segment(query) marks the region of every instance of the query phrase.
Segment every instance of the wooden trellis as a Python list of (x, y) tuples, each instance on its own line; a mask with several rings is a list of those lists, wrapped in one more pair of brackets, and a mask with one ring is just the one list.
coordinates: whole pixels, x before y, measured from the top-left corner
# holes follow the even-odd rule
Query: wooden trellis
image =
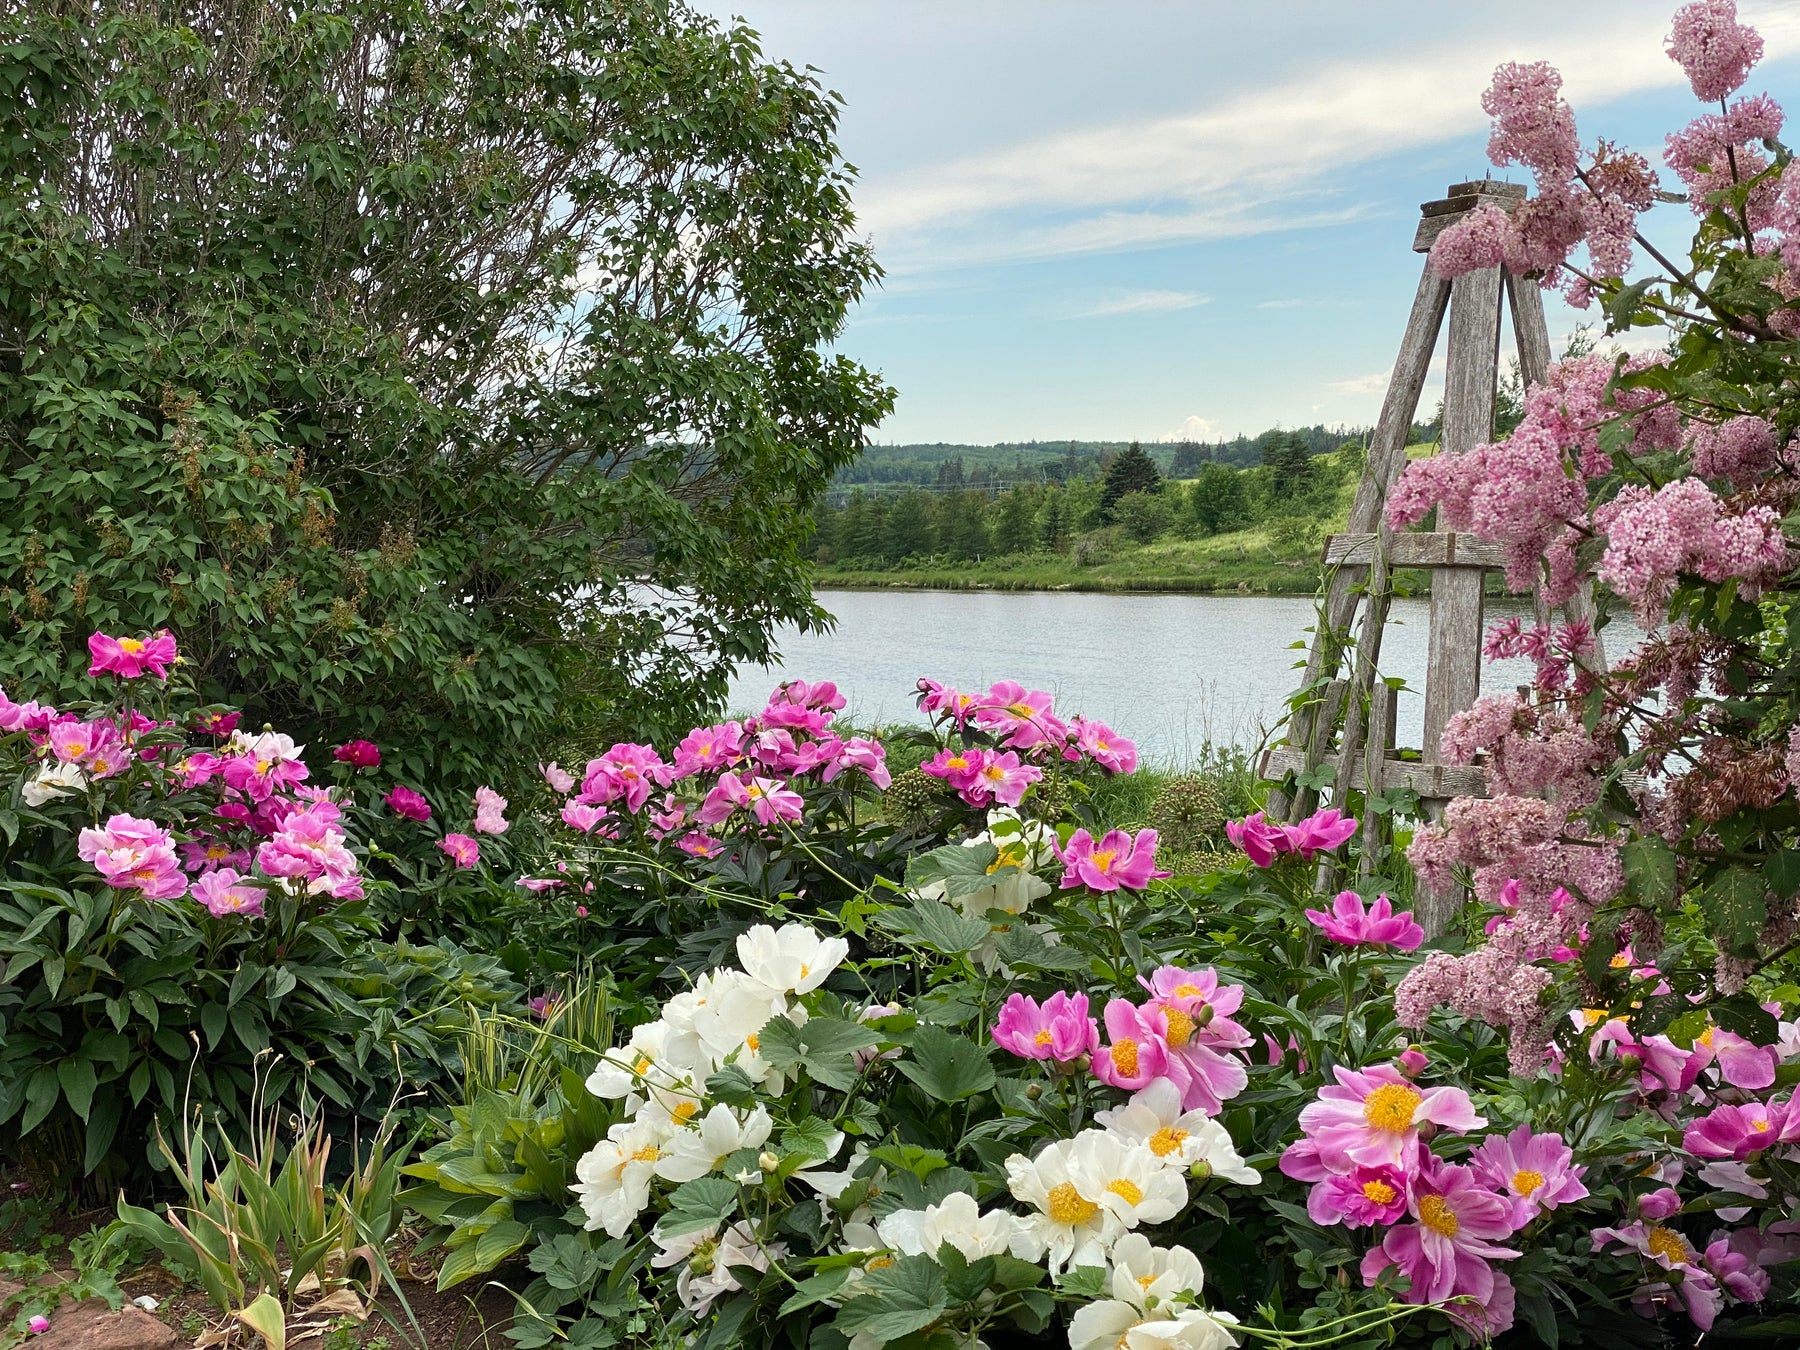
[[(1447, 310), (1448, 330), (1440, 453), (1459, 453), (1492, 439), (1503, 303), (1509, 306), (1523, 381), (1542, 381), (1551, 357), (1541, 294), (1534, 281), (1514, 278), (1497, 266), (1443, 281), (1426, 261), (1345, 532), (1327, 539), (1323, 552), (1329, 583), (1300, 686), (1307, 696), (1290, 717), (1287, 738), (1265, 755), (1263, 777), (1276, 781), (1265, 810), (1270, 819), (1299, 820), (1321, 804), (1316, 770), (1330, 763), (1333, 799), (1349, 793), (1411, 788), (1433, 819), (1453, 797), (1487, 795), (1484, 769), (1439, 763), (1439, 742), (1447, 721), (1479, 695), (1485, 575), (1503, 565), (1499, 547), (1453, 531), (1390, 533), (1383, 518), (1386, 496), (1406, 464), (1406, 444)], [(1377, 674), (1381, 644), (1390, 604), (1390, 572), (1396, 568), (1426, 569), (1432, 574), (1422, 747), (1418, 759), (1400, 757), (1394, 746), (1395, 693)], [(1452, 185), (1444, 199), (1424, 204), (1412, 248), (1426, 253), (1444, 229), (1484, 202), (1511, 212), (1526, 195), (1519, 184), (1485, 181)], [(1444, 930), (1464, 901), (1460, 891), (1418, 897), (1419, 919), (1432, 934)], [(1373, 865), (1382, 827), (1374, 812), (1363, 812), (1363, 870)], [(1589, 607), (1584, 596), (1570, 610), (1584, 614)]]

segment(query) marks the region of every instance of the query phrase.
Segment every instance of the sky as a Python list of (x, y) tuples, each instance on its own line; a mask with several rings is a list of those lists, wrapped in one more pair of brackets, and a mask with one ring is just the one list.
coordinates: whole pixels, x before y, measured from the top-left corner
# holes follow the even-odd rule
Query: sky
[[(897, 410), (870, 434), (874, 443), (1213, 438), (1318, 422), (1366, 426), (1376, 416), (1423, 260), (1409, 250), (1420, 203), (1469, 178), (1524, 176), (1489, 165), (1480, 96), (1499, 62), (1547, 59), (1561, 70), (1584, 145), (1603, 137), (1659, 160), (1664, 135), (1703, 111), (1663, 48), (1673, 0), (1511, 0), (1505, 5), (1444, 4), (1441, 0), (1267, 0), (1260, 5), (1169, 0), (702, 0), (702, 10), (755, 28), (768, 55), (812, 68), (844, 100), (839, 147), (859, 172), (856, 213), (886, 277), (855, 309), (838, 346), (898, 388)], [(1790, 102), (1800, 78), (1800, 6), (1787, 0), (1740, 0), (1740, 15), (1763, 33), (1767, 54), (1746, 87)], [(1693, 223), (1683, 206), (1662, 206), (1647, 231), (1659, 245), (1682, 247)], [(1553, 344), (1585, 318), (1546, 294)]]

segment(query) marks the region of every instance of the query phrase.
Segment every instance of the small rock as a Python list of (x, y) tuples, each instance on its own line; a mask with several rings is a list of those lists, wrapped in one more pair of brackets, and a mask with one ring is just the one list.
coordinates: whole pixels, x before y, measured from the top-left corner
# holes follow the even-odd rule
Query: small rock
[(129, 1304), (116, 1311), (109, 1309), (103, 1300), (91, 1299), (73, 1307), (60, 1310), (52, 1317), (49, 1330), (31, 1338), (31, 1350), (174, 1350), (179, 1338), (172, 1329), (139, 1307)]

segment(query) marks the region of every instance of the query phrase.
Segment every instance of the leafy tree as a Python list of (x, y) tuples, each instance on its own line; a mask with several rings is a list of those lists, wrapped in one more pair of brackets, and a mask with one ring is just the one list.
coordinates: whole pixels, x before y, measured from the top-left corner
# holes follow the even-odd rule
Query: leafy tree
[(463, 782), (523, 770), (559, 734), (668, 733), (723, 699), (732, 662), (764, 656), (776, 623), (821, 624), (801, 557), (818, 494), (892, 404), (881, 380), (827, 348), (877, 267), (854, 233), (849, 172), (835, 149), (836, 103), (811, 76), (763, 59), (748, 29), (724, 29), (676, 1), (524, 0), (480, 7), (435, 0), (133, 4), (8, 6), (0, 18), (0, 444), (0, 610), (13, 627), (0, 678), (57, 698), (72, 693), (65, 658), (93, 630), (175, 629), (205, 693), (322, 744), (364, 735), (420, 748), (408, 771)]
[(1153, 460), (1137, 442), (1132, 442), (1129, 448), (1115, 457), (1106, 467), (1100, 499), (1101, 509), (1107, 519), (1111, 519), (1114, 509), (1122, 498), (1131, 492), (1153, 492), (1160, 486), (1161, 476)]
[(1115, 520), (1134, 541), (1149, 544), (1166, 531), (1172, 523), (1173, 514), (1169, 502), (1161, 492), (1139, 492), (1127, 493), (1114, 508)]
[(1032, 551), (1036, 541), (1036, 525), (1033, 496), (1031, 490), (1021, 487), (1016, 487), (1001, 496), (993, 530), (993, 549), (998, 554), (1016, 554)]
[(982, 493), (964, 490), (942, 494), (938, 500), (937, 538), (940, 550), (955, 560), (974, 560), (989, 552), (989, 541), (985, 513), (985, 499)]
[(1308, 442), (1302, 434), (1276, 432), (1265, 433), (1261, 449), (1262, 463), (1271, 470), (1271, 492), (1277, 499), (1291, 499), (1301, 495), (1315, 482), (1316, 470)]
[(1254, 517), (1243, 473), (1224, 464), (1209, 463), (1202, 466), (1189, 492), (1189, 513), (1198, 528), (1207, 535), (1226, 533), (1242, 528), (1251, 523)]
[(923, 492), (912, 490), (896, 495), (886, 513), (881, 554), (886, 563), (896, 563), (910, 556), (925, 556), (933, 552), (933, 534), (931, 516)]

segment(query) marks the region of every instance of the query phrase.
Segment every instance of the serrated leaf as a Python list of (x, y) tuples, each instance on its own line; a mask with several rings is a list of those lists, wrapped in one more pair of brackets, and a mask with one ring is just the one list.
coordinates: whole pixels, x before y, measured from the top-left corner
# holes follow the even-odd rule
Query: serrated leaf
[(1636, 838), (1619, 850), (1627, 886), (1633, 898), (1648, 908), (1665, 907), (1674, 900), (1676, 891), (1676, 858), (1674, 852), (1662, 838), (1652, 835)]
[(779, 1070), (803, 1069), (815, 1082), (846, 1092), (854, 1087), (860, 1075), (855, 1059), (856, 1051), (874, 1048), (878, 1043), (877, 1035), (864, 1024), (828, 1017), (812, 1017), (802, 1028), (786, 1017), (772, 1019), (759, 1034), (759, 1053), (768, 1065)]
[(899, 1071), (925, 1091), (934, 1101), (947, 1102), (960, 1101), (995, 1086), (996, 1076), (985, 1051), (968, 1038), (931, 1026), (920, 1026), (915, 1033), (908, 1055), (895, 1064)]
[(911, 1335), (932, 1325), (945, 1314), (947, 1303), (944, 1275), (936, 1263), (923, 1256), (904, 1256), (890, 1265), (868, 1273), (863, 1286), (867, 1292), (843, 1304), (833, 1325), (847, 1336), (861, 1334), (882, 1343)]
[(660, 1236), (676, 1236), (726, 1221), (737, 1212), (741, 1189), (736, 1183), (721, 1177), (702, 1177), (682, 1184), (670, 1195), (670, 1207), (655, 1227)]
[(920, 898), (908, 906), (889, 909), (876, 916), (876, 923), (914, 945), (923, 946), (945, 955), (955, 955), (967, 952), (983, 941), (991, 931), (987, 921), (966, 917), (937, 900)]
[(1782, 899), (1793, 899), (1800, 891), (1800, 850), (1784, 849), (1769, 856), (1764, 865), (1764, 876), (1770, 888)]
[(1743, 867), (1731, 867), (1716, 877), (1700, 896), (1700, 905), (1712, 935), (1721, 948), (1731, 955), (1746, 956), (1755, 954), (1757, 937), (1767, 920), (1766, 889), (1762, 876)]

